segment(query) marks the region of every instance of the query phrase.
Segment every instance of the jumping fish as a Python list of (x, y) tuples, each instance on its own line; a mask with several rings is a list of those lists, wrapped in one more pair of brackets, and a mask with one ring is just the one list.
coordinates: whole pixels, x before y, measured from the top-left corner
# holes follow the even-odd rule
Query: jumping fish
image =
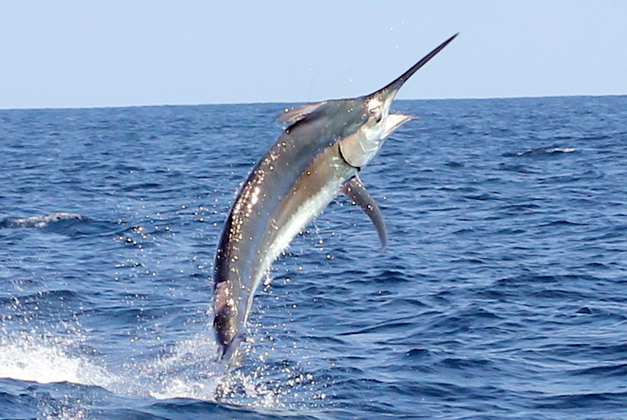
[(255, 166), (239, 193), (225, 223), (216, 254), (214, 268), (214, 327), (220, 349), (220, 358), (230, 366), (237, 364), (241, 358), (239, 346), (245, 339), (244, 331), (255, 293), (276, 258), (287, 248), (294, 237), (328, 206), (339, 193), (343, 193), (362, 208), (374, 224), (384, 249), (387, 238), (384, 222), (379, 208), (358, 177), (359, 171), (373, 159), (389, 135), (412, 117), (389, 112), (392, 102), (401, 86), (419, 69), (451, 42), (457, 33), (437, 47), (399, 77), (381, 89), (366, 96), (306, 104), (283, 112), (279, 119), (288, 126), (277, 141)]

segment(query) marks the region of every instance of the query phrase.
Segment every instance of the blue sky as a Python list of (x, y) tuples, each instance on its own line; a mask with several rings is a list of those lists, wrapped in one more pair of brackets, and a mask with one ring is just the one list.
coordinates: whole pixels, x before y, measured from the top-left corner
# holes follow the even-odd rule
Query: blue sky
[(100, 1), (0, 0), (0, 109), (265, 102), (303, 102), (362, 95), (382, 87), (449, 36), (460, 31), (460, 36), (402, 87), (399, 99), (627, 94), (627, 0), (562, 0), (490, 1), (486, 0), (392, 1), (207, 1), (116, 0)]

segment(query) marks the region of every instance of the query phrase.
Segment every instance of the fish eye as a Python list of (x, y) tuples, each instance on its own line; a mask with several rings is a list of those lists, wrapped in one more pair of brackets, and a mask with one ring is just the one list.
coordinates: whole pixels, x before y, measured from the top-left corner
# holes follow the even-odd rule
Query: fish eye
[(377, 107), (377, 108), (370, 109), (370, 115), (375, 119), (376, 123), (378, 123), (380, 122), (382, 118), (382, 114), (381, 109)]
[(383, 114), (383, 103), (378, 97), (373, 97), (366, 102), (367, 116), (371, 123), (377, 124), (381, 122)]

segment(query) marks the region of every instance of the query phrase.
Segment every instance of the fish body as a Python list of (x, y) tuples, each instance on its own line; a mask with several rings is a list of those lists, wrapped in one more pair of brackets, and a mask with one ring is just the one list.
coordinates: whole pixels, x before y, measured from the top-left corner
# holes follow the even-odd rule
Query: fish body
[(388, 136), (401, 125), (413, 118), (402, 114), (389, 114), (391, 104), (398, 90), (408, 78), (454, 39), (454, 35), (435, 49), (393, 82), (372, 94), (356, 98), (324, 101), (300, 106), (286, 111), (279, 118), (288, 125), (275, 143), (256, 165), (243, 185), (226, 220), (217, 249), (213, 273), (214, 287), (214, 327), (220, 348), (220, 357), (230, 365), (236, 364), (241, 357), (238, 345), (245, 340), (244, 331), (256, 291), (275, 260), (289, 245), (293, 238), (327, 207), (339, 193), (345, 194), (361, 207), (374, 223), (384, 248), (387, 237), (384, 222), (379, 208), (358, 178), (359, 170), (373, 159)]

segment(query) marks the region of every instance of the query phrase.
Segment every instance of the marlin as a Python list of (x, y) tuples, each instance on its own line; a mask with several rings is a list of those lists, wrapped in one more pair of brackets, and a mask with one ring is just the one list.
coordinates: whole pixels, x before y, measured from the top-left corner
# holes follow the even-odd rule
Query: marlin
[(284, 251), (293, 239), (341, 193), (360, 206), (374, 224), (383, 248), (387, 245), (387, 234), (381, 211), (358, 177), (360, 170), (372, 160), (390, 134), (412, 118), (406, 115), (390, 113), (391, 104), (402, 85), (418, 70), (450, 43), (457, 33), (438, 46), (399, 77), (381, 89), (371, 94), (357, 98), (333, 100), (307, 104), (284, 111), (279, 118), (287, 126), (276, 142), (257, 164), (242, 187), (226, 220), (216, 253), (213, 276), (214, 284), (214, 327), (219, 345), (220, 358), (230, 366), (236, 365), (243, 358), (239, 346), (245, 339), (244, 331), (255, 293), (273, 263)]

